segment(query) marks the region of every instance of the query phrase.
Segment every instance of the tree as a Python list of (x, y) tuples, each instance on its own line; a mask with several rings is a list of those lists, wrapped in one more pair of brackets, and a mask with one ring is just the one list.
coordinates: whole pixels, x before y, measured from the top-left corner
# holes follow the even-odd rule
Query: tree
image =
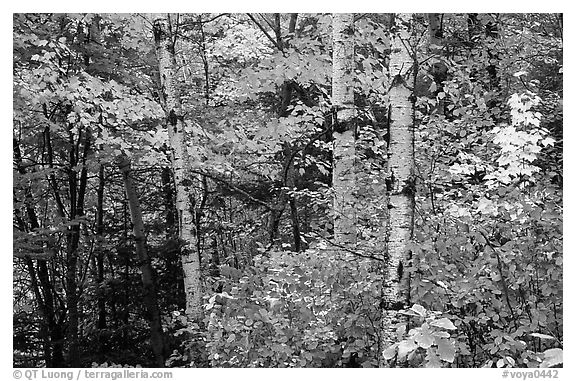
[[(64, 336), (63, 318), (65, 315), (62, 303), (56, 303), (59, 298), (53, 285), (48, 264), (49, 256), (44, 255), (44, 250), (40, 250), (42, 254), (33, 259), (29, 254), (24, 257), (30, 281), (42, 319), (40, 331), (42, 335), (44, 356), (44, 361), (48, 367), (61, 367), (65, 365), (63, 340)], [(34, 205), (34, 196), (29, 186), (26, 186), (24, 201), (27, 219), (16, 212), (16, 218), (21, 232), (32, 233), (41, 229), (40, 223)], [(22, 177), (27, 174), (26, 168), (23, 164), (22, 155), (19, 142), (15, 137), (13, 141), (14, 159), (17, 171)]]
[(383, 312), (382, 325), (384, 333), (382, 337), (386, 342), (381, 348), (388, 348), (395, 339), (396, 328), (405, 329), (406, 318), (398, 312), (406, 307), (410, 299), (409, 291), (410, 287), (408, 270), (411, 251), (410, 246), (414, 225), (415, 190), (414, 155), (414, 98), (411, 89), (414, 85), (415, 71), (414, 58), (410, 49), (412, 40), (412, 14), (396, 14), (394, 18), (389, 69), (390, 76), (389, 103), (390, 111), (387, 183), (389, 216), (386, 241), (388, 257), (386, 262), (385, 277), (383, 288)]
[[(107, 366), (320, 367), (545, 367), (562, 363), (563, 331), (562, 217), (563, 73), (561, 15), (549, 14), (432, 14), (428, 15), (234, 14), (158, 15), (154, 16), (91, 14), (14, 14), (13, 285), (14, 365), (30, 367)], [(356, 222), (334, 217), (335, 208), (349, 208)], [(353, 176), (331, 178), (345, 163)], [(181, 265), (182, 252), (197, 263), (192, 268)], [(191, 270), (201, 293), (189, 288)], [(351, 203), (335, 200), (336, 190)]]
[(130, 161), (125, 155), (121, 155), (116, 158), (117, 166), (123, 176), (125, 190), (128, 201), (133, 228), (137, 256), (141, 274), (143, 293), (143, 302), (147, 310), (147, 317), (150, 327), (151, 347), (155, 357), (155, 363), (157, 367), (163, 367), (165, 359), (163, 354), (165, 350), (160, 310), (158, 305), (155, 276), (148, 251), (140, 202), (136, 190), (131, 171)]
[(202, 315), (202, 289), (200, 265), (200, 256), (197, 250), (197, 234), (195, 226), (195, 195), (192, 187), (194, 178), (189, 171), (191, 165), (187, 148), (184, 127), (184, 115), (181, 108), (181, 101), (176, 82), (175, 36), (169, 27), (178, 22), (168, 15), (156, 14), (152, 16), (155, 46), (159, 68), (161, 101), (165, 112), (171, 152), (172, 169), (176, 186), (176, 209), (178, 210), (179, 236), (182, 242), (181, 253), (182, 266), (184, 273), (184, 287), (186, 298), (186, 313), (191, 322), (200, 323)]
[(356, 245), (356, 216), (354, 196), (355, 192), (355, 118), (354, 95), (354, 14), (333, 14), (333, 62), (332, 85), (332, 104), (334, 116), (333, 127), (333, 164), (332, 183), (334, 191), (334, 239), (337, 244)]
[[(282, 146), (282, 167), (279, 173), (280, 188), (278, 193), (277, 200), (270, 209), (268, 227), (269, 231), (270, 247), (274, 244), (277, 238), (281, 219), (287, 204), (290, 208), (290, 216), (292, 228), (293, 244), (294, 251), (300, 252), (302, 248), (302, 243), (298, 213), (297, 199), (294, 193), (296, 186), (296, 175), (294, 159), (298, 149), (295, 144), (286, 140)], [(269, 34), (262, 24), (255, 16), (248, 14), (248, 16), (257, 26), (274, 46), (283, 56), (287, 56), (286, 50), (290, 47), (290, 39), (295, 36), (298, 14), (293, 12), (290, 16), (287, 36), (282, 34), (281, 14), (275, 12), (273, 26), (268, 20), (267, 15), (261, 15), (262, 19), (273, 28), (274, 37)], [(279, 119), (289, 117), (291, 113), (291, 105), (295, 92), (303, 92), (302, 88), (294, 78), (285, 78), (279, 88), (280, 97), (277, 112)]]

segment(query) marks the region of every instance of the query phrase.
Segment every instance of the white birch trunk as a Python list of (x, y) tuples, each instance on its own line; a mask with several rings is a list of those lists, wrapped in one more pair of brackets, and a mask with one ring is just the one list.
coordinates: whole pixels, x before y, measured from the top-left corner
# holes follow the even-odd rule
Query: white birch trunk
[(407, 48), (411, 43), (411, 14), (397, 14), (394, 23), (396, 32), (391, 38), (391, 53), (389, 66), (391, 87), (389, 91), (390, 115), (387, 186), (389, 197), (389, 217), (387, 229), (387, 241), (388, 259), (385, 270), (385, 278), (383, 286), (382, 350), (397, 341), (397, 326), (406, 322), (405, 317), (397, 312), (409, 303), (409, 277), (406, 270), (410, 256), (409, 244), (412, 238), (414, 217), (414, 100), (411, 89), (414, 76), (413, 60)]
[(336, 115), (336, 122), (333, 127), (333, 169), (334, 209), (334, 239), (337, 244), (348, 245), (356, 245), (356, 239), (355, 178), (354, 164), (355, 160), (355, 141), (354, 120), (355, 116), (354, 101), (354, 35), (353, 14), (333, 14), (333, 65), (332, 88), (332, 102)]
[(193, 178), (188, 170), (191, 166), (186, 145), (183, 116), (180, 98), (175, 80), (176, 70), (176, 63), (171, 33), (168, 28), (168, 16), (163, 14), (154, 14), (152, 18), (156, 51), (159, 67), (161, 90), (161, 97), (167, 120), (167, 125), (172, 155), (172, 166), (176, 187), (176, 207), (178, 212), (179, 230), (179, 237), (182, 241), (181, 259), (184, 276), (184, 289), (186, 297), (186, 314), (190, 321), (199, 323), (202, 316), (202, 291), (199, 253), (196, 248), (197, 238), (195, 229), (194, 206), (195, 199), (192, 187)]

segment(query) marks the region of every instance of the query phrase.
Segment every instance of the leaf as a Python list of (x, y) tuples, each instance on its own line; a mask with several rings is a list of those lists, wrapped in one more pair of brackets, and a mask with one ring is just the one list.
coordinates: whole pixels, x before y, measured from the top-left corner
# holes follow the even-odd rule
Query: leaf
[(432, 334), (434, 337), (441, 338), (449, 338), (450, 336), (450, 334), (444, 331), (437, 331), (439, 332), (435, 332)]
[(432, 337), (429, 330), (427, 324), (423, 324), (419, 331), (414, 337), (415, 342), (421, 347), (425, 349), (429, 348), (433, 344), (434, 340), (433, 335)]
[(530, 335), (534, 337), (541, 338), (539, 339), (544, 339), (557, 340), (552, 336), (548, 335), (539, 333), (531, 333)]
[(398, 345), (398, 356), (400, 359), (404, 359), (408, 353), (412, 352), (413, 351), (418, 348), (418, 345), (412, 340), (402, 340)]
[(389, 360), (395, 357), (397, 352), (398, 344), (394, 344), (384, 350), (382, 356), (383, 354), (384, 359)]
[(541, 368), (550, 367), (556, 365), (563, 364), (563, 350), (560, 348), (552, 348), (554, 349), (549, 349), (543, 352), (544, 356), (544, 359), (540, 365)]
[(418, 304), (414, 304), (410, 309), (411, 310), (417, 313), (417, 314), (421, 316), (425, 316), (426, 314), (426, 309), (422, 306)]
[(553, 138), (548, 137), (541, 141), (541, 144), (545, 147), (549, 145), (554, 145), (555, 141)]
[(455, 348), (453, 343), (446, 339), (439, 339), (438, 341), (437, 339), (439, 357), (443, 360), (451, 363), (454, 361), (455, 355)]
[(433, 347), (431, 349), (427, 351), (426, 361), (425, 366), (427, 368), (438, 368), (442, 367), (442, 365), (441, 361)]
[(451, 330), (455, 330), (456, 328), (452, 322), (449, 319), (445, 318), (440, 318), (442, 319), (435, 320), (430, 323), (430, 325), (437, 327), (446, 329)]
[(519, 71), (513, 74), (513, 76), (518, 78), (520, 77), (529, 74), (524, 70), (520, 70), (522, 71)]
[(516, 363), (514, 359), (513, 358), (509, 356), (505, 356), (505, 360), (507, 361), (509, 365), (513, 367), (515, 364)]

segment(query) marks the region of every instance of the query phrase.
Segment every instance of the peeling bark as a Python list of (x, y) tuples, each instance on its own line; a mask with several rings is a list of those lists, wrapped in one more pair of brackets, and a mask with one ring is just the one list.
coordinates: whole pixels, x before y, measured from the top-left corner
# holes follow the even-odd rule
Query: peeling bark
[(153, 24), (156, 53), (159, 65), (162, 105), (166, 113), (169, 138), (172, 152), (172, 163), (176, 192), (176, 208), (178, 212), (179, 234), (182, 243), (181, 254), (181, 259), (184, 276), (184, 289), (186, 297), (186, 314), (190, 322), (200, 323), (202, 316), (202, 291), (200, 265), (200, 258), (197, 248), (197, 233), (195, 227), (195, 199), (192, 184), (195, 180), (189, 171), (190, 161), (186, 146), (183, 115), (179, 93), (176, 84), (175, 73), (177, 67), (174, 52), (174, 44), (168, 21), (168, 15), (157, 14), (153, 16)]
[(355, 133), (354, 84), (353, 80), (354, 58), (354, 37), (353, 14), (333, 14), (333, 65), (332, 88), (332, 101), (336, 117), (333, 127), (333, 174), (332, 178), (334, 191), (334, 239), (337, 244), (356, 245), (356, 233), (355, 186), (356, 178), (354, 169), (355, 155)]
[(414, 61), (407, 49), (411, 40), (411, 14), (397, 14), (395, 20), (396, 32), (393, 36), (389, 70), (390, 71), (391, 85), (389, 92), (390, 106), (390, 138), (388, 150), (388, 174), (387, 183), (389, 216), (387, 230), (387, 241), (388, 259), (386, 265), (382, 296), (382, 331), (383, 331), (381, 348), (385, 349), (397, 340), (397, 327), (406, 323), (405, 315), (399, 315), (399, 310), (406, 307), (409, 301), (409, 275), (405, 269), (408, 267), (410, 258), (410, 244), (413, 232), (414, 216), (414, 98), (410, 87), (414, 81)]

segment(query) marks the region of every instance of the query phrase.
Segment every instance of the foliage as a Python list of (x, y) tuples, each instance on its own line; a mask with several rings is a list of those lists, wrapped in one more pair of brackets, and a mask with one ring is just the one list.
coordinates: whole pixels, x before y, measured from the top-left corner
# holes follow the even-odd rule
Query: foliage
[(371, 264), (367, 261), (351, 261), (349, 265), (342, 266), (327, 250), (310, 249), (302, 253), (274, 252), (256, 257), (254, 267), (248, 269), (248, 276), (232, 268), (223, 269), (221, 282), (225, 284), (223, 291), (210, 297), (207, 304), (207, 327), (210, 338), (208, 348), (212, 366), (279, 367), (342, 366), (354, 351), (358, 354), (364, 366), (374, 366), (377, 330), (375, 325), (378, 315), (376, 302), (379, 294), (378, 286), (380, 279), (370, 270)]
[(142, 209), (162, 314), (167, 367), (376, 367), (382, 357), (410, 367), (551, 367), (563, 364), (563, 256), (562, 252), (563, 110), (562, 16), (553, 14), (444, 14), (441, 44), (430, 44), (427, 16), (414, 15), (414, 42), (409, 47), (416, 61), (415, 99), (416, 211), (409, 269), (412, 307), (402, 310), (411, 324), (389, 348), (382, 348), (381, 295), (387, 260), (385, 244), (388, 208), (385, 172), (389, 134), (388, 66), (390, 15), (364, 14), (355, 15), (356, 192), (358, 215), (358, 246), (344, 249), (332, 242), (332, 191), (331, 16), (322, 14), (170, 14), (186, 138), (191, 161), (190, 173), (204, 288), (204, 320), (195, 326), (186, 320), (175, 191), (168, 135), (150, 22), (145, 15), (68, 14), (14, 14), (13, 124), (14, 366), (70, 366), (70, 304), (78, 305), (78, 356), (83, 367), (152, 366), (148, 323), (122, 179), (112, 163), (120, 153), (130, 157)]
[(402, 312), (407, 315), (415, 317), (424, 321), (420, 326), (409, 330), (407, 338), (385, 349), (383, 355), (385, 359), (395, 359), (400, 362), (407, 362), (413, 366), (418, 366), (421, 362), (426, 367), (441, 367), (443, 362), (454, 363), (456, 349), (455, 342), (451, 337), (450, 332), (456, 330), (456, 326), (448, 319), (444, 317), (440, 318), (440, 312), (428, 311), (420, 305), (414, 304), (409, 310)]

